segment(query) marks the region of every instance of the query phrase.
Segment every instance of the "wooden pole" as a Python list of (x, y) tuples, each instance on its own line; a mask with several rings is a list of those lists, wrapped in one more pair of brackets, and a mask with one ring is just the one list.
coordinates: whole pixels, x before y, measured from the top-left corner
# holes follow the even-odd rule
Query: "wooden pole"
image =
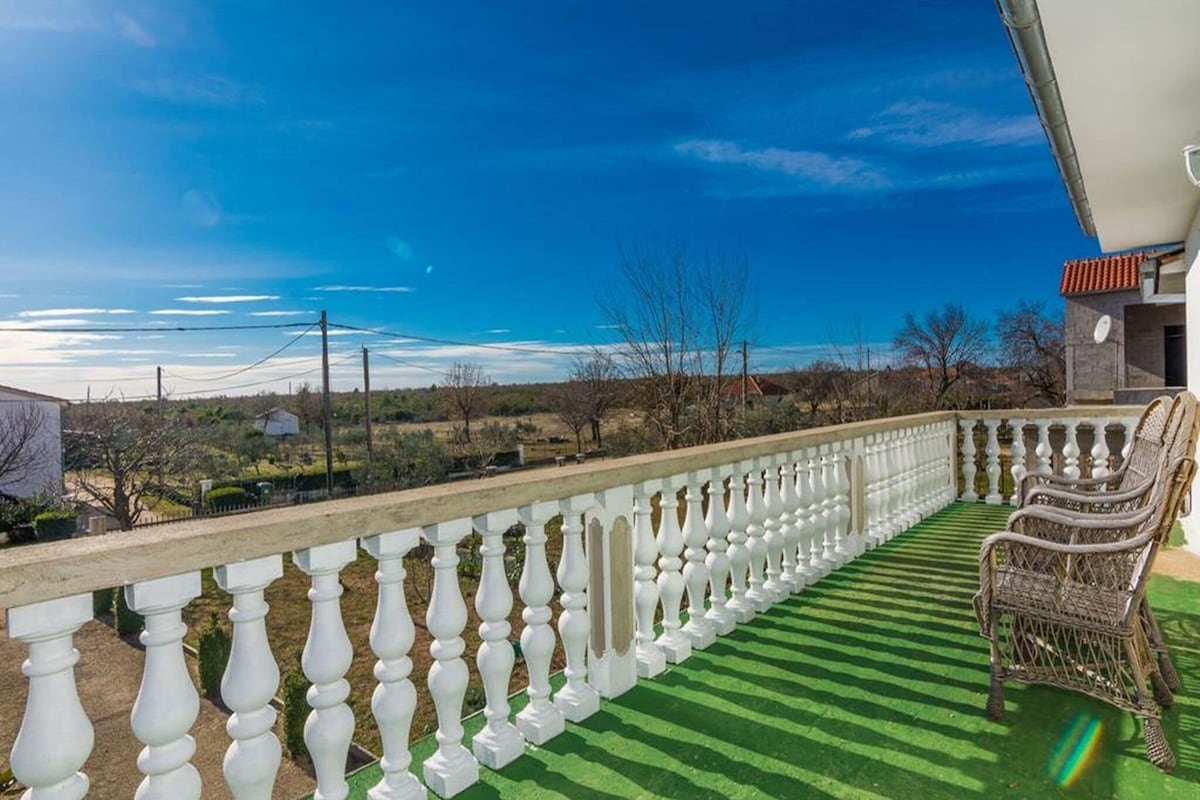
[(322, 366), (323, 420), (326, 470), (326, 487), (328, 497), (332, 498), (333, 484), (332, 414), (328, 348), (328, 328), (326, 310), (321, 310), (320, 325), (322, 340)]
[(371, 394), (369, 371), (369, 354), (365, 345), (362, 349), (363, 383), (364, 389), (366, 447), (366, 479), (369, 491), (371, 482), (373, 455)]

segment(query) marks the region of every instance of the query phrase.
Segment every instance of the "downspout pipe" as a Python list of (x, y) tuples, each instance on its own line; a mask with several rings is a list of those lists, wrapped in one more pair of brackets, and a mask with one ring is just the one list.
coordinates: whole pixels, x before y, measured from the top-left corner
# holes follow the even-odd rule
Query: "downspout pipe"
[(1077, 155), (1068, 124), (1052, 61), (1048, 50), (1036, 0), (996, 0), (1004, 25), (1041, 123), (1045, 132), (1079, 224), (1085, 234), (1093, 238), (1097, 235)]

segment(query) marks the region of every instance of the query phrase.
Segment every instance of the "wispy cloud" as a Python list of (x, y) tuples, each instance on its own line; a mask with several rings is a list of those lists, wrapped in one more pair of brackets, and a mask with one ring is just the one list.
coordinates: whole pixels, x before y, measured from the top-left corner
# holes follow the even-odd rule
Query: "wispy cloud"
[(178, 302), (215, 304), (256, 302), (279, 300), (279, 295), (208, 295), (204, 296), (183, 296), (175, 298)]
[(882, 174), (866, 162), (856, 158), (832, 155), (821, 151), (788, 149), (775, 147), (759, 149), (746, 149), (734, 142), (725, 140), (688, 140), (675, 145), (674, 150), (679, 154), (710, 163), (741, 166), (764, 172), (781, 174), (818, 187), (827, 188), (865, 189), (884, 187), (888, 182)]
[(353, 285), (327, 285), (313, 287), (313, 291), (328, 292), (368, 292), (391, 293), (407, 293), (414, 292), (415, 288), (404, 286), (375, 286)]
[(263, 311), (249, 312), (249, 316), (264, 317), (282, 317), (311, 316), (315, 312), (294, 310), (270, 310), (268, 311)]
[(46, 309), (27, 310), (19, 312), (17, 316), (23, 318), (73, 317), (80, 316), (112, 314), (110, 315), (121, 315), (137, 313), (129, 309), (79, 308), (50, 308)]
[(138, 20), (123, 12), (119, 12), (114, 15), (114, 23), (116, 31), (120, 37), (131, 43), (144, 48), (153, 48), (157, 46), (157, 41)]
[(998, 116), (972, 110), (954, 104), (921, 100), (914, 100), (892, 104), (877, 115), (875, 124), (854, 129), (848, 134), (851, 139), (877, 138), (911, 148), (935, 148), (959, 145), (968, 145), (986, 147), (1044, 145), (1044, 139), (1041, 127), (1035, 115)]
[(504, 334), (512, 332), (510, 329), (500, 328), (491, 329), (486, 332), (492, 334)]
[(171, 316), (209, 316), (230, 314), (229, 310), (205, 309), (157, 309), (149, 312), (150, 315)]
[(133, 86), (136, 91), (146, 97), (178, 105), (194, 105), (230, 108), (263, 103), (263, 99), (258, 90), (225, 77), (211, 75), (195, 78), (184, 78), (180, 79), (163, 77), (136, 81)]

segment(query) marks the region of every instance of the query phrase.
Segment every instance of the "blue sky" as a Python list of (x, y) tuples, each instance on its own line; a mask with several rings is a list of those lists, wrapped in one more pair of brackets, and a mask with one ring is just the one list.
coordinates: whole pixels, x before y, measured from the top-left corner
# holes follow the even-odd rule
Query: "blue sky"
[(327, 308), (332, 322), (472, 343), (516, 344), (539, 353), (424, 345), (350, 333), (334, 337), (335, 389), (356, 385), (353, 350), (362, 344), (418, 367), (377, 359), (373, 386), (428, 384), (455, 359), (481, 360), (497, 380), (536, 380), (561, 376), (567, 351), (610, 340), (594, 297), (618, 279), (620, 243), (679, 243), (746, 256), (751, 268), (750, 304), (759, 310), (752, 341), (795, 351), (752, 349), (755, 367), (802, 363), (860, 330), (882, 348), (905, 315), (955, 300), (985, 319), (1022, 298), (1055, 302), (1061, 261), (1097, 252), (1077, 227), (994, 7), (989, 3), (665, 3), (497, 2), (300, 4), (8, 0), (0, 5), (0, 256), (0, 325), (21, 328), (0, 353), (0, 381), (68, 396), (152, 392), (155, 365), (164, 365), (174, 395), (261, 382), (245, 392), (311, 379), (319, 339), (307, 335), (265, 365), (225, 380), (222, 376), (269, 354), (299, 330), (39, 334), (40, 328), (305, 323)]

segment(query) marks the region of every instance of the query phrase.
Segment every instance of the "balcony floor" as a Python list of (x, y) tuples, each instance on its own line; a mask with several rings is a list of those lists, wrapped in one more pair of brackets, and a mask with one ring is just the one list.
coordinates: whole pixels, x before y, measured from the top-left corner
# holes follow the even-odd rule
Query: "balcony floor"
[[(957, 503), (882, 548), (869, 553), (654, 680), (644, 681), (619, 699), (603, 703), (599, 713), (499, 772), (482, 769), (482, 783), (459, 795), (464, 800), (565, 798), (569, 800), (645, 798), (893, 798), (1034, 797), (1144, 798), (1200, 797), (1200, 585), (1155, 577), (1150, 593), (1184, 681), (1184, 692), (1163, 720), (1180, 765), (1173, 776), (1164, 776), (1145, 760), (1140, 730), (1130, 716), (1084, 696), (1044, 688), (1008, 685), (1008, 717), (1000, 725), (986, 720), (987, 646), (978, 633), (969, 600), (977, 585), (977, 547), (985, 534), (1003, 528), (1008, 509)], [(353, 776), (353, 797), (363, 797), (380, 775), (374, 764)], [(414, 745), (415, 766), (435, 747), (428, 738)], [(482, 726), (478, 716), (467, 722), (468, 734)], [(1090, 749), (1079, 732), (1095, 730)]]

